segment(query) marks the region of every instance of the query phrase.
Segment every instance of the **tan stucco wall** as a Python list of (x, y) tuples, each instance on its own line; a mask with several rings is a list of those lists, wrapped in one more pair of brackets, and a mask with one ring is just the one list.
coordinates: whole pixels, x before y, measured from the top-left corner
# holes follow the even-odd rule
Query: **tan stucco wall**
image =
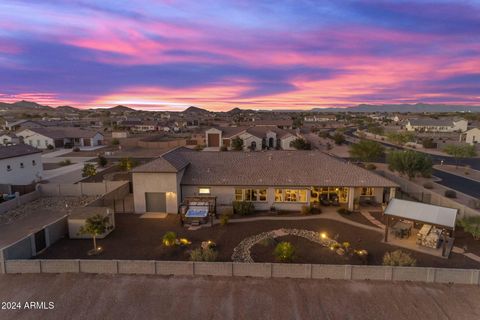
[(174, 173), (135, 173), (132, 175), (133, 185), (133, 192), (135, 213), (146, 213), (146, 208), (145, 193), (150, 192), (166, 192), (166, 207), (167, 213), (178, 213), (178, 208), (180, 201), (180, 187), (177, 182), (180, 175), (180, 178), (183, 173), (178, 174)]

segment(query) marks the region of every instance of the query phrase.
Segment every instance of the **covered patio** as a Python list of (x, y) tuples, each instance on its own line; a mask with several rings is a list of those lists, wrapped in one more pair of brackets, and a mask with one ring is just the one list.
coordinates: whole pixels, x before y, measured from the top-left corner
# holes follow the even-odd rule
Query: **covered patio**
[(385, 210), (386, 223), (384, 241), (401, 246), (418, 250), (430, 254), (445, 258), (448, 258), (453, 247), (455, 224), (458, 210), (450, 208), (399, 199), (392, 199)]

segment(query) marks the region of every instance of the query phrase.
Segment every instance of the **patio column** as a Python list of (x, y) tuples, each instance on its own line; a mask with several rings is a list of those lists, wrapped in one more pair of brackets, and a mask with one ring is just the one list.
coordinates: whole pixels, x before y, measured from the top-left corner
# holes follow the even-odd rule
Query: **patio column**
[(396, 188), (393, 187), (391, 188), (390, 189), (389, 201), (395, 198), (396, 192)]
[(354, 209), (354, 204), (355, 192), (355, 188), (351, 187), (348, 190), (348, 209), (349, 211), (353, 211)]

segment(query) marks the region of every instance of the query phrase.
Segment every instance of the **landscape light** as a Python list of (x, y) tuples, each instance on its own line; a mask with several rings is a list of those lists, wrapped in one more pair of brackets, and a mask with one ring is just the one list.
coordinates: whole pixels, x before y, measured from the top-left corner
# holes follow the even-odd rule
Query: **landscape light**
[(322, 239), (326, 239), (327, 238), (327, 234), (324, 232), (323, 231), (320, 235), (320, 236)]

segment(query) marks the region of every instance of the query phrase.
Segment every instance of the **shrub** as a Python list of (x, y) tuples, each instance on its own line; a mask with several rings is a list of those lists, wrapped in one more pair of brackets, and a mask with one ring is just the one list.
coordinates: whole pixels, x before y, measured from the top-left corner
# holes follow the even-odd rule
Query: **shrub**
[(119, 165), (121, 169), (125, 171), (129, 171), (134, 168), (134, 167), (138, 165), (138, 163), (137, 161), (127, 157), (128, 158), (122, 158)]
[(383, 258), (383, 265), (386, 266), (412, 266), (412, 267), (416, 265), (416, 259), (412, 258), (410, 254), (402, 251), (403, 250), (395, 250), (397, 251), (389, 252), (385, 253), (384, 257)]
[(432, 182), (425, 182), (423, 185), (424, 188), (429, 189), (433, 189), (434, 187)]
[(445, 190), (444, 194), (446, 196), (444, 197), (451, 198), (456, 198), (456, 192), (453, 190)]
[(221, 214), (220, 221), (220, 225), (223, 226), (227, 225), (229, 221), (230, 217), (228, 215), (224, 214), (222, 216)]
[(97, 173), (96, 169), (94, 165), (90, 163), (86, 163), (88, 164), (85, 164), (83, 169), (82, 170), (82, 177), (88, 177), (95, 176)]
[(310, 215), (312, 213), (313, 209), (311, 206), (303, 205), (302, 204), (301, 210), (301, 214), (304, 215)]
[(347, 215), (353, 213), (345, 208), (342, 207), (337, 209), (337, 213), (344, 215)]
[(206, 147), (203, 145), (196, 145), (194, 149), (198, 151), (200, 151), (204, 149)]
[(196, 248), (198, 249), (194, 249), (189, 252), (190, 260), (191, 261), (200, 261), (213, 262), (217, 260), (218, 254), (213, 248)]
[(478, 216), (470, 216), (472, 217), (467, 217), (460, 220), (458, 220), (457, 224), (462, 227), (463, 227), (464, 231), (471, 234), (475, 240), (480, 240), (480, 217)]
[(98, 164), (102, 167), (105, 167), (107, 165), (108, 161), (104, 156), (100, 155), (97, 160)]
[(80, 148), (78, 147), (74, 147), (73, 150), (73, 152), (79, 152), (80, 150)]
[(367, 164), (365, 168), (368, 170), (375, 170), (377, 168), (375, 164), (370, 163), (368, 164)]
[(283, 241), (285, 242), (281, 242), (275, 247), (274, 254), (277, 260), (281, 262), (289, 262), (293, 261), (295, 252), (295, 250), (293, 246), (290, 242), (287, 242)]
[(233, 208), (235, 213), (241, 215), (249, 215), (253, 213), (254, 211), (254, 206), (252, 202), (242, 201), (234, 201), (233, 204)]
[(115, 138), (113, 140), (112, 138), (111, 145), (116, 146), (120, 144), (120, 143), (119, 139)]
[(54, 148), (54, 146), (50, 144), (47, 146), (48, 151), (49, 150), (53, 150)]
[(176, 244), (177, 234), (174, 232), (169, 231), (171, 232), (166, 232), (163, 236), (162, 240), (162, 244), (167, 247), (172, 246)]
[(71, 164), (71, 160), (70, 159), (66, 159), (64, 160), (63, 160), (57, 163), (61, 166), (66, 166)]

